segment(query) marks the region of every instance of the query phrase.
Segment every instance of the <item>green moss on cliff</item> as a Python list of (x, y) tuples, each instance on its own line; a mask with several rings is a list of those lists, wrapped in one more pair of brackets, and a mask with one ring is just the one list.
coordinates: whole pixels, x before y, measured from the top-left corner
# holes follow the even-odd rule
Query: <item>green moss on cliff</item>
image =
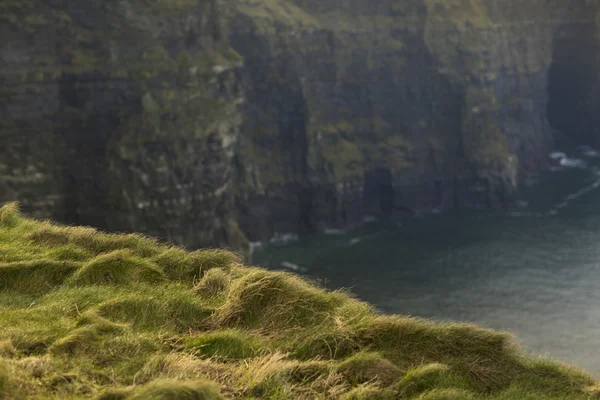
[(280, 24), (291, 27), (297, 26), (318, 28), (318, 22), (314, 17), (297, 6), (292, 2), (288, 0), (240, 0), (236, 6), (239, 11), (252, 18), (263, 27), (268, 27), (264, 23), (273, 24)]
[(320, 154), (325, 163), (325, 167), (332, 176), (335, 181), (341, 181), (350, 178), (362, 178), (364, 171), (364, 156), (362, 151), (358, 144), (342, 138), (327, 138), (319, 141)]
[[(293, 275), (241, 266), (233, 254), (217, 250), (189, 253), (137, 235), (107, 235), (89, 228), (63, 227), (22, 217), (14, 204), (0, 208), (0, 290), (0, 398), (195, 399), (372, 399), (583, 400), (598, 393), (598, 383), (583, 373), (562, 365), (525, 356), (515, 348), (509, 335), (467, 325), (443, 324), (397, 316), (382, 316), (344, 292), (326, 292)], [(28, 268), (36, 263), (51, 266), (49, 275), (30, 274)], [(77, 254), (70, 263), (62, 261), (67, 254)], [(183, 273), (196, 270), (195, 266), (210, 273)]]
[(489, 29), (493, 27), (493, 23), (488, 13), (486, 4), (484, 0), (424, 0), (429, 12), (434, 23), (450, 23), (462, 30), (469, 28), (482, 29)]
[(463, 110), (461, 132), (464, 153), (468, 161), (472, 162), (479, 170), (506, 171), (514, 180), (518, 168), (516, 155), (510, 150), (507, 136), (500, 128), (496, 110), (499, 104), (491, 90), (471, 88), (467, 90), (466, 99), (466, 104)]

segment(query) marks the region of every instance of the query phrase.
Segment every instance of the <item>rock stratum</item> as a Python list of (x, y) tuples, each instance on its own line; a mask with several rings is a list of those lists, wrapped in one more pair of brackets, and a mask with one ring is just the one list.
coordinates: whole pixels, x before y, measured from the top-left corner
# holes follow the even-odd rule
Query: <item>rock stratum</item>
[(599, 4), (588, 0), (418, 0), (373, 2), (365, 0), (108, 0), (3, 0), (0, 9), (0, 201), (20, 200), (27, 214), (116, 231), (141, 231), (188, 247), (219, 246), (244, 249), (248, 240), (265, 240), (280, 232), (303, 232), (354, 225), (366, 215), (391, 215), (437, 208), (498, 207), (510, 203), (524, 174), (543, 169), (557, 133), (580, 143), (599, 146), (597, 106), (599, 99)]

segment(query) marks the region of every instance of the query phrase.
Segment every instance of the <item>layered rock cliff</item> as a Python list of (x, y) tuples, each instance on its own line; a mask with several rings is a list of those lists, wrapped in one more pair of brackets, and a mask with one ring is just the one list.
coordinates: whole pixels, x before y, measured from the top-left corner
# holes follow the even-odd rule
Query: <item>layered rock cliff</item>
[(70, 223), (89, 224), (112, 230), (139, 230), (191, 247), (210, 245), (229, 245), (244, 249), (246, 241), (234, 218), (231, 185), (233, 153), (241, 121), (239, 106), (243, 99), (238, 77), (241, 59), (228, 45), (222, 25), (221, 8), (216, 0), (105, 1), (55, 0), (3, 0), (0, 5), (0, 142), (0, 200), (20, 200), (25, 211), (41, 217), (53, 217)]
[[(553, 141), (553, 127), (567, 132), (576, 119), (590, 127), (580, 139), (589, 142), (597, 126), (590, 115), (575, 118), (578, 103), (596, 92), (591, 74), (599, 70), (591, 50), (597, 43), (593, 2), (486, 0), (336, 1), (296, 0), (267, 1), (247, 0), (239, 6), (230, 31), (231, 44), (244, 56), (247, 99), (241, 155), (252, 179), (242, 179), (255, 184), (249, 192), (245, 187), (241, 195), (242, 225), (254, 237), (267, 237), (274, 232), (353, 224), (367, 214), (385, 215), (408, 210), (416, 211), (436, 208), (503, 206), (512, 200), (522, 174), (542, 168)], [(565, 54), (563, 40), (570, 40), (575, 48)]]
[(0, 201), (21, 200), (26, 213), (115, 230), (139, 230), (191, 247), (218, 245), (244, 249), (246, 237), (264, 240), (279, 232), (299, 232), (352, 225), (367, 215), (390, 215), (436, 208), (503, 206), (512, 200), (523, 174), (543, 168), (556, 130), (580, 142), (599, 145), (597, 113), (600, 89), (598, 4), (588, 0), (405, 0), (353, 0), (110, 0), (106, 2), (65, 0), (4, 0), (0, 5)]

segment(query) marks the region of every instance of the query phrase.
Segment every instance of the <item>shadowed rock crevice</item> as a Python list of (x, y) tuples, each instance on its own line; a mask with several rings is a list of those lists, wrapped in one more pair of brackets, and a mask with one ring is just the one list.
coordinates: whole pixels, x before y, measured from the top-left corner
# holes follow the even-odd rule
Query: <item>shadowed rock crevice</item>
[(549, 101), (547, 106), (549, 120), (553, 128), (577, 143), (600, 146), (599, 126), (600, 118), (597, 111), (599, 103), (598, 90), (600, 83), (599, 77), (600, 63), (600, 42), (595, 17), (594, 7), (589, 6), (578, 9), (569, 16), (570, 21), (564, 23), (559, 26), (553, 39), (552, 56), (552, 63), (549, 71), (548, 82)]

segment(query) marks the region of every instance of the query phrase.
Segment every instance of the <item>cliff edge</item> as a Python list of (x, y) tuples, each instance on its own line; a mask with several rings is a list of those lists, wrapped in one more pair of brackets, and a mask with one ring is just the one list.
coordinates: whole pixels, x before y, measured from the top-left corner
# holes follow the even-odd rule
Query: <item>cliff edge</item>
[(433, 400), (584, 400), (600, 396), (599, 383), (584, 373), (565, 365), (527, 355), (517, 348), (510, 335), (463, 324), (436, 323), (414, 318), (378, 314), (372, 307), (353, 298), (348, 292), (327, 292), (294, 275), (243, 266), (235, 254), (220, 250), (185, 251), (140, 235), (114, 235), (83, 227), (69, 227), (23, 217), (14, 203), (0, 208), (0, 399), (183, 399), (301, 399), (390, 400), (394, 399)]

